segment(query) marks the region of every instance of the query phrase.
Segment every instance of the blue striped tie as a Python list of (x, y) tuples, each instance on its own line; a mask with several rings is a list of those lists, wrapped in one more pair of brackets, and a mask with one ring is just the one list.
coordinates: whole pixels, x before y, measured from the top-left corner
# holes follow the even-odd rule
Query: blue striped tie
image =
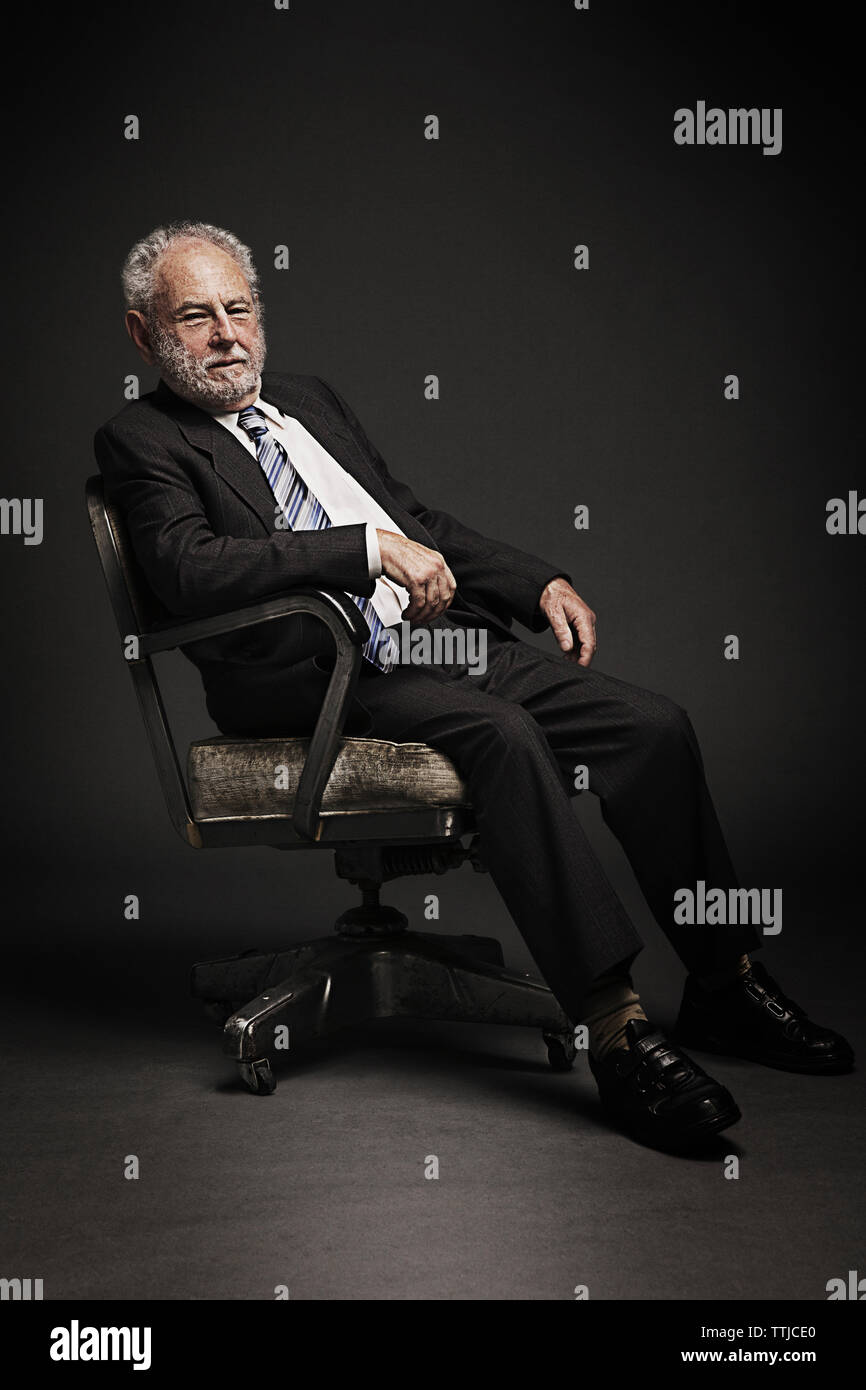
[[(282, 444), (269, 432), (264, 415), (254, 407), (247, 407), (238, 414), (238, 425), (252, 438), (260, 466), (289, 526), (293, 531), (327, 529), (332, 525), (330, 519), (322, 505), (294, 468)], [(370, 637), (361, 649), (364, 657), (383, 672), (389, 671), (394, 664), (397, 652), (396, 643), (385, 627), (369, 598), (350, 595), (367, 621), (370, 629)]]

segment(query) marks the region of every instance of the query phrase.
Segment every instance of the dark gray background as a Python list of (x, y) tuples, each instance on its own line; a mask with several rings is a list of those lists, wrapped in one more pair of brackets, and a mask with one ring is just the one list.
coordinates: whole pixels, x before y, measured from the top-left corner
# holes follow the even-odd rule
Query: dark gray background
[[(130, 243), (158, 223), (185, 216), (228, 225), (254, 249), (263, 276), (272, 369), (321, 374), (346, 396), (390, 465), (421, 497), (564, 567), (599, 616), (599, 667), (685, 704), (702, 740), (710, 782), (744, 884), (783, 888), (786, 924), (772, 956), (816, 1000), (857, 1002), (862, 954), (862, 538), (826, 535), (826, 499), (864, 488), (861, 415), (862, 227), (856, 203), (863, 149), (850, 35), (827, 7), (802, 22), (791, 6), (597, 4), (580, 14), (568, 3), (294, 3), (286, 14), (268, 3), (178, 3), (39, 15), (16, 51), (38, 55), (19, 76), (13, 135), (7, 146), (5, 495), (45, 497), (45, 540), (39, 548), (0, 537), (5, 607), (6, 977), (15, 1000), (52, 1001), (49, 1023), (27, 1012), (17, 1040), (40, 1034), (43, 1082), (82, 1019), (100, 1020), (86, 1046), (107, 1065), (136, 1019), (145, 1053), (157, 1027), (182, 1053), (197, 1027), (183, 994), (191, 959), (323, 933), (347, 901), (326, 857), (248, 850), (196, 855), (173, 836), (162, 805), (89, 533), (83, 498), (94, 429), (122, 407), (124, 375), (144, 370), (123, 332), (118, 268)], [(673, 143), (673, 111), (696, 103), (784, 107), (783, 152), (773, 159), (755, 148), (680, 148)], [(518, 962), (526, 953), (488, 881), (463, 872), (441, 880), (404, 880), (388, 893), (417, 920), (425, 892), (441, 893), (441, 930), (492, 930)], [(681, 975), (588, 797), (579, 810), (648, 942), (637, 976), (662, 1016), (675, 1008)], [(161, 663), (181, 743), (211, 733), (193, 668), (175, 657)], [(590, 272), (572, 270), (572, 246), (590, 244)], [(125, 894), (141, 895), (141, 921), (123, 920)], [(723, 400), (723, 376), (739, 374), (741, 401)], [(725, 634), (741, 637), (740, 661), (722, 659)], [(273, 270), (275, 244), (289, 244), (292, 269)], [(575, 504), (590, 505), (591, 530), (573, 530)], [(424, 401), (426, 374), (440, 375), (441, 401)], [(126, 113), (141, 118), (140, 141), (122, 138)], [(441, 140), (423, 140), (423, 118), (440, 116)]]

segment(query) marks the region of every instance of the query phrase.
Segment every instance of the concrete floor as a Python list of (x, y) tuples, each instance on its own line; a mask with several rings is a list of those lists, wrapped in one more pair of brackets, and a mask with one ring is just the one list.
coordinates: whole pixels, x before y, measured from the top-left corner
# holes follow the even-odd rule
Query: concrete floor
[[(662, 1156), (612, 1132), (603, 1120), (584, 1058), (569, 1075), (551, 1073), (539, 1035), (518, 1029), (383, 1022), (332, 1039), (281, 1065), (276, 1094), (258, 1099), (241, 1088), (219, 1048), (219, 1031), (183, 993), (190, 952), (182, 947), (166, 957), (132, 956), (120, 973), (87, 992), (74, 954), (31, 970), (29, 991), (4, 1009), (3, 1084), (8, 1118), (2, 1137), (2, 1274), (44, 1279), (45, 1299), (268, 1299), (284, 1284), (293, 1300), (571, 1300), (577, 1285), (587, 1285), (591, 1299), (826, 1299), (826, 1280), (862, 1265), (864, 1222), (860, 1193), (864, 1152), (863, 1071), (839, 1078), (803, 1078), (732, 1061), (703, 1059), (739, 1100), (745, 1118), (703, 1159)], [(825, 997), (816, 1013), (862, 1044), (862, 1024), (854, 1009)], [(723, 1177), (728, 1154), (741, 1159), (738, 1180)], [(122, 1176), (128, 1154), (140, 1160), (137, 1181)], [(424, 1178), (427, 1156), (438, 1158), (439, 1180)]]

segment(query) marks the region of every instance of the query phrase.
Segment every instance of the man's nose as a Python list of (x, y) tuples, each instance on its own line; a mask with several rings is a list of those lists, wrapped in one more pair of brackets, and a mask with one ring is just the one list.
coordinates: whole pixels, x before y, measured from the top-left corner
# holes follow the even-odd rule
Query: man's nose
[(216, 343), (231, 343), (235, 341), (236, 337), (231, 319), (225, 312), (220, 312), (215, 318), (211, 338), (211, 342)]

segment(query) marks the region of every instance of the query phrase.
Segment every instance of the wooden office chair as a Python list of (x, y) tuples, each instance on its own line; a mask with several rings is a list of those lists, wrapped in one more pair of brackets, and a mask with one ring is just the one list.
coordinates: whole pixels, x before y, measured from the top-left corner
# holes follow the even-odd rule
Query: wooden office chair
[[(333, 850), (338, 875), (361, 888), (361, 902), (338, 918), (335, 935), (267, 954), (250, 952), (193, 966), (192, 990), (224, 1027), (224, 1050), (237, 1062), (243, 1082), (256, 1094), (272, 1093), (276, 1084), (268, 1054), (371, 1018), (396, 1016), (533, 1026), (542, 1029), (552, 1067), (570, 1068), (575, 1056), (573, 1029), (548, 988), (540, 980), (506, 971), (499, 941), (481, 936), (449, 936), (409, 932), (406, 916), (380, 902), (381, 883), (401, 875), (445, 872), (469, 859), (480, 868), (472, 835), (472, 813), (461, 778), (448, 758), (426, 745), (342, 736), (342, 728), (358, 676), (368, 626), (356, 605), (341, 591), (291, 588), (262, 602), (194, 621), (177, 621), (160, 608), (135, 558), (121, 516), (105, 499), (100, 475), (85, 485), (90, 520), (121, 639), (121, 649), (134, 686), (171, 822), (185, 842), (196, 849), (262, 845), (284, 850)], [(295, 613), (311, 614), (328, 628), (336, 645), (336, 662), (312, 737), (210, 738), (190, 745), (184, 780), (158, 684), (152, 657), (197, 640), (231, 632)], [(276, 788), (275, 767), (283, 770)]]

